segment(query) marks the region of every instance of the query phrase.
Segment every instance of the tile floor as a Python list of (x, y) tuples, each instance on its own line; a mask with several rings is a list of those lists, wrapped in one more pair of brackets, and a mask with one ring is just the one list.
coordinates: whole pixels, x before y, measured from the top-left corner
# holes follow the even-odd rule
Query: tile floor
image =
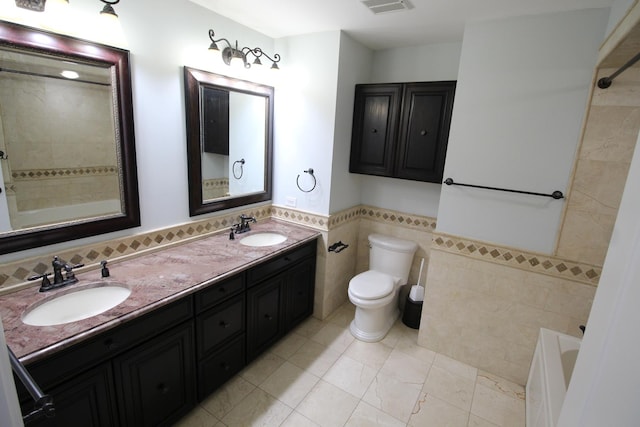
[(292, 426), (296, 427), (313, 426), (352, 426), (517, 427), (525, 425), (524, 387), (515, 384), (417, 345), (417, 331), (407, 327), (399, 320), (381, 343), (366, 343), (355, 340), (350, 333), (348, 326), (354, 315), (354, 307), (347, 302), (323, 322), (311, 317), (208, 398), (177, 424), (181, 427)]

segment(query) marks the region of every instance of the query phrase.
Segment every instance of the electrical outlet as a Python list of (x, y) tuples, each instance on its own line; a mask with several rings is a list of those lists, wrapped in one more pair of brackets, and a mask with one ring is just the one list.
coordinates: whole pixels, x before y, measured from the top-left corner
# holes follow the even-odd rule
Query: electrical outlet
[(287, 197), (285, 202), (286, 206), (294, 208), (297, 206), (297, 199), (294, 197)]

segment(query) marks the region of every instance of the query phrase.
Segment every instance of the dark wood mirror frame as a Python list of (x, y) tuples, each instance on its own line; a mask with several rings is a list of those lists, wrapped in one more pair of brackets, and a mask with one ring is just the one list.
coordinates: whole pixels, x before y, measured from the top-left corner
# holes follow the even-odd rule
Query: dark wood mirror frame
[[(184, 66), (186, 120), (187, 136), (188, 181), (189, 189), (189, 206), (190, 216), (204, 214), (264, 201), (270, 200), (272, 196), (273, 128), (274, 102), (274, 91), (272, 87), (221, 75)], [(261, 192), (204, 202), (202, 188), (201, 123), (200, 124), (201, 110), (200, 93), (203, 86), (217, 89), (226, 90), (265, 97), (266, 101), (265, 158), (265, 190)]]
[(117, 107), (116, 118), (119, 131), (120, 171), (122, 178), (121, 199), (124, 205), (122, 214), (36, 228), (32, 230), (19, 230), (0, 237), (0, 254), (23, 250), (139, 226), (140, 222), (139, 196), (136, 163), (132, 96), (129, 51), (94, 43), (71, 37), (48, 32), (16, 24), (0, 21), (0, 47), (6, 47), (44, 53), (51, 56), (83, 62), (110, 66), (114, 68), (116, 103)]

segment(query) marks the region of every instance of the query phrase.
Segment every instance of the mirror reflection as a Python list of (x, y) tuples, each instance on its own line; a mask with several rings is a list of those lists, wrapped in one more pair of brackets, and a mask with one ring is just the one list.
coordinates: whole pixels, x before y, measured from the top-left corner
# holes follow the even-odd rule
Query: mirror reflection
[(187, 120), (187, 150), (188, 154), (190, 215), (196, 215), (271, 199), (271, 165), (273, 114), (273, 88), (208, 72), (184, 67)]
[(0, 164), (5, 190), (0, 195), (0, 232), (5, 232), (105, 215), (121, 214), (120, 184), (110, 67), (83, 64), (11, 49), (0, 49), (0, 150), (5, 154)]
[(0, 21), (0, 173), (2, 177), (0, 188), (0, 254), (7, 253), (139, 226), (140, 218), (134, 136), (129, 51), (97, 44), (12, 23)]

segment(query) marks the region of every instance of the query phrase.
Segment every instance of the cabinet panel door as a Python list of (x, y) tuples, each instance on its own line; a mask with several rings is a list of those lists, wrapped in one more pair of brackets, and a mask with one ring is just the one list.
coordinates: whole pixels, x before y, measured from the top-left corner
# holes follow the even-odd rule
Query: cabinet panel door
[(396, 166), (396, 176), (400, 178), (441, 183), (442, 178), (452, 110), (455, 82), (437, 82), (433, 83), (406, 84), (404, 92), (401, 125), (401, 129)]
[[(113, 389), (111, 364), (103, 364), (51, 390), (44, 391), (52, 396), (55, 409), (55, 417), (49, 418), (39, 418), (26, 424), (27, 427), (35, 426), (40, 427), (67, 427), (72, 426), (101, 427), (114, 426), (118, 425), (116, 411), (115, 394)], [(33, 401), (23, 404), (25, 414), (31, 411), (33, 407)]]
[(393, 172), (394, 152), (398, 121), (402, 85), (397, 84), (388, 85), (356, 85), (350, 164), (350, 172), (387, 176), (391, 176)]
[(313, 310), (315, 283), (315, 259), (308, 259), (291, 269), (288, 275), (286, 287), (285, 320), (286, 329), (290, 330), (307, 317), (312, 314)]
[(121, 419), (123, 425), (140, 427), (147, 426), (170, 425), (190, 410), (195, 404), (195, 375), (193, 355), (193, 323), (186, 323), (133, 349), (114, 360), (115, 379), (118, 392)]
[(283, 325), (281, 311), (282, 290), (284, 285), (284, 273), (259, 284), (247, 292), (248, 321), (247, 330), (247, 361), (251, 361), (259, 354), (283, 334)]
[(245, 336), (241, 335), (224, 346), (217, 352), (200, 361), (198, 365), (198, 399), (201, 401), (241, 370), (245, 365)]
[(202, 106), (203, 110), (202, 119), (202, 128), (203, 148), (205, 152), (225, 155), (229, 155), (229, 92), (225, 90), (220, 90), (204, 86), (202, 93)]

